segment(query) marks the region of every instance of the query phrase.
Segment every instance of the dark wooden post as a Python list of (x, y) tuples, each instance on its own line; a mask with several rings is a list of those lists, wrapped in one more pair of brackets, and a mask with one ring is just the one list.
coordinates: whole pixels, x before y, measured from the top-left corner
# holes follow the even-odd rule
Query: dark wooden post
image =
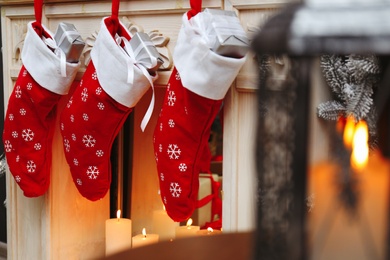
[[(260, 113), (259, 118), (257, 143), (258, 147), (257, 154), (259, 182), (259, 200), (255, 255), (255, 259), (305, 259), (307, 255), (305, 243), (305, 229), (304, 225), (305, 215), (304, 194), (306, 186), (306, 173), (307, 149), (309, 86), (310, 59), (305, 57), (313, 57), (325, 54), (333, 54), (342, 55), (371, 53), (386, 59), (388, 68), (390, 49), (390, 31), (385, 27), (378, 26), (378, 19), (382, 24), (390, 22), (390, 5), (383, 3), (368, 3), (363, 5), (330, 3), (325, 7), (301, 4), (288, 5), (265, 24), (252, 43), (252, 47), (258, 55), (260, 63), (259, 104)], [(379, 111), (380, 120), (379, 133), (381, 150), (385, 156), (390, 157), (390, 140), (389, 136), (390, 124), (389, 106), (390, 88), (390, 70), (387, 69), (384, 75), (384, 82), (389, 82), (381, 88), (374, 102)], [(269, 77), (267, 62), (268, 57), (265, 53), (290, 55), (291, 61), (291, 71), (287, 81), (276, 86)], [(387, 259), (390, 259), (390, 224), (387, 241), (388, 247)], [(285, 119), (293, 120), (281, 127)], [(361, 19), (363, 13), (365, 19)]]
[[(6, 213), (6, 209), (4, 204), (3, 206), (3, 203), (6, 198), (6, 177), (4, 176), (0, 178), (0, 242), (2, 242), (6, 243), (7, 242)], [(1, 103), (0, 108), (0, 128), (1, 134), (3, 130), (4, 114), (4, 106), (3, 81), (2, 50), (0, 53), (0, 87), (1, 91), (0, 96)], [(0, 23), (0, 49), (2, 49), (1, 27), (1, 20)], [(2, 145), (1, 144), (0, 150), (0, 154), (4, 154), (4, 149)]]
[(272, 79), (270, 73), (271, 68), (268, 64), (271, 56), (265, 55), (259, 55), (260, 67), (260, 79), (258, 96), (259, 100), (259, 112), (257, 139), (257, 154), (259, 189), (259, 196), (255, 253), (255, 259), (276, 259), (281, 260), (285, 259), (294, 260), (306, 259), (305, 210), (306, 173), (307, 163), (308, 125), (309, 92), (310, 88), (309, 83), (310, 59), (302, 57), (293, 57), (289, 59), (291, 65), (285, 80), (281, 82)]

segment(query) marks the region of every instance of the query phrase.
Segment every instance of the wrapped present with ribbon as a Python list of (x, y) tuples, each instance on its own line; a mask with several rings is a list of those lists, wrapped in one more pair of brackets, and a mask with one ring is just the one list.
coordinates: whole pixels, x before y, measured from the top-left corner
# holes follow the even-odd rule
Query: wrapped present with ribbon
[(78, 63), (80, 57), (85, 45), (85, 43), (77, 30), (74, 25), (66, 22), (61, 22), (58, 26), (55, 34), (54, 39), (59, 48), (65, 53), (66, 61), (72, 63)]
[(206, 8), (204, 12), (206, 14), (211, 14), (211, 23), (207, 22), (205, 23), (206, 27), (207, 36), (209, 39), (209, 43), (212, 51), (218, 54), (223, 56), (236, 58), (240, 58), (244, 57), (249, 50), (249, 41), (245, 32), (240, 23), (240, 22), (234, 11), (228, 11), (213, 9)]
[(142, 32), (138, 32), (133, 36), (129, 42), (135, 58), (138, 64), (142, 64), (144, 66), (150, 71), (156, 71), (163, 64), (163, 60), (158, 52), (156, 47), (152, 42), (148, 34)]

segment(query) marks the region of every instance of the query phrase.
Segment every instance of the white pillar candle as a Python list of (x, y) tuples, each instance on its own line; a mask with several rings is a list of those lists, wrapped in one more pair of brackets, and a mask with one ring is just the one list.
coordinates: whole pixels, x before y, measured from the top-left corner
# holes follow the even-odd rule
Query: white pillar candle
[(106, 256), (114, 254), (131, 248), (131, 244), (132, 224), (130, 219), (120, 218), (120, 209), (117, 213), (117, 218), (110, 219), (106, 220), (105, 226), (105, 230), (106, 236), (105, 235), (106, 242), (105, 253), (106, 251)]
[(210, 228), (200, 230), (196, 232), (197, 235), (206, 236), (213, 235), (217, 235), (222, 234), (222, 231), (220, 230), (213, 230), (213, 229), (209, 227)]
[(168, 240), (175, 238), (175, 228), (179, 226), (179, 222), (174, 222), (168, 215), (166, 211), (167, 210), (157, 210), (153, 212), (153, 232), (159, 235), (159, 241)]
[(132, 237), (132, 248), (136, 248), (141, 246), (145, 246), (150, 244), (157, 243), (159, 240), (159, 235), (157, 234), (146, 234), (145, 228), (142, 230), (142, 234), (137, 235)]
[(176, 227), (176, 238), (188, 237), (192, 236), (196, 236), (197, 231), (201, 230), (199, 226), (192, 226), (192, 219), (190, 218), (187, 222), (186, 226), (182, 226)]

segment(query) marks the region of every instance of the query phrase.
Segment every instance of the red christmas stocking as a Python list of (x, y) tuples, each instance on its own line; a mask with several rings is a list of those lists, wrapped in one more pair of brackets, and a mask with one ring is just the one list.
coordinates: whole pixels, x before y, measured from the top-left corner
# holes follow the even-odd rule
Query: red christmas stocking
[(68, 63), (56, 55), (47, 45), (53, 49), (57, 49), (50, 33), (41, 23), (41, 17), (42, 1), (36, 1), (35, 6), (37, 22), (29, 22), (22, 52), (23, 65), (10, 97), (4, 123), (3, 140), (7, 163), (14, 178), (27, 197), (35, 197), (44, 194), (48, 188), (50, 181), (51, 157), (51, 150), (57, 103), (61, 96), (67, 94), (70, 86), (76, 74), (79, 64)]
[[(192, 1), (193, 10), (183, 16), (183, 25), (180, 32), (173, 56), (175, 65), (167, 87), (163, 105), (154, 134), (154, 147), (160, 186), (160, 193), (168, 215), (175, 221), (184, 221), (190, 217), (198, 205), (197, 198), (199, 186), (199, 173), (204, 164), (204, 152), (208, 145), (211, 125), (220, 109), (224, 96), (244, 62), (245, 58), (238, 59), (223, 57), (212, 52), (206, 44), (202, 42), (202, 37), (197, 33), (199, 29), (191, 21), (203, 13), (195, 14), (200, 10), (200, 2)], [(189, 20), (187, 19), (196, 14)]]
[[(73, 94), (63, 111), (60, 120), (65, 154), (75, 185), (82, 196), (93, 201), (103, 198), (109, 189), (111, 181), (111, 174), (110, 155), (112, 144), (121, 127), (134, 106), (149, 88), (155, 78), (151, 77), (143, 66), (138, 66), (124, 50), (123, 45), (127, 48), (130, 34), (115, 15), (111, 17), (104, 18), (101, 24), (101, 28), (91, 53), (91, 60), (79, 85)], [(113, 1), (113, 14), (115, 10), (114, 5), (120, 1)]]

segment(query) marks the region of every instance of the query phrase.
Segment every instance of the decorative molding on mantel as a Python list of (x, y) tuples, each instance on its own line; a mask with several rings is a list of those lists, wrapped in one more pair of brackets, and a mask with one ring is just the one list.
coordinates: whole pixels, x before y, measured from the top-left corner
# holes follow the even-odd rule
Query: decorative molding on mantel
[(244, 1), (240, 0), (230, 0), (230, 4), (236, 9), (240, 11), (245, 10), (253, 10), (270, 9), (279, 8), (285, 6), (286, 4), (297, 3), (300, 1), (298, 0), (261, 0), (263, 1), (255, 0), (248, 0)]
[(236, 79), (236, 88), (238, 92), (254, 92), (257, 90), (258, 86), (258, 75), (256, 74), (245, 73), (243, 74), (239, 74)]
[[(32, 0), (0, 0), (0, 6), (4, 6), (19, 5), (31, 5), (35, 2)], [(81, 0), (69, 0), (65, 1), (57, 0), (44, 0), (44, 3), (51, 3), (62, 2), (60, 3), (69, 2), (81, 2)]]
[[(161, 71), (165, 70), (169, 70), (173, 67), (173, 63), (172, 56), (169, 49), (167, 45), (170, 40), (170, 38), (164, 35), (157, 30), (152, 30), (147, 33), (151, 41), (154, 45), (159, 53), (161, 58), (163, 62), (158, 70)], [(90, 53), (93, 48), (95, 42), (98, 34), (98, 32), (92, 32), (91, 36), (87, 37), (85, 41), (86, 45), (83, 52), (84, 58), (84, 65), (87, 66), (91, 59)], [(144, 29), (139, 25), (133, 22), (125, 16), (126, 17), (120, 17), (121, 21), (130, 33), (130, 37), (132, 37), (138, 32), (144, 32)]]
[[(161, 14), (183, 14), (191, 8), (188, 0), (153, 0), (151, 1), (130, 1), (120, 2), (119, 16), (134, 15)], [(68, 3), (57, 5), (54, 3), (46, 3), (45, 13), (46, 17), (53, 18), (57, 16), (62, 17), (70, 16), (73, 17), (81, 17), (89, 16), (93, 17), (100, 16), (107, 16), (111, 14), (111, 2), (106, 2), (100, 3), (97, 7), (95, 1), (85, 2), (79, 5)], [(203, 3), (203, 7), (216, 8), (221, 8), (221, 2), (217, 0), (205, 0)], [(65, 13), (62, 7), (64, 5), (69, 5)], [(147, 2), (147, 5), (144, 3)]]
[[(124, 12), (135, 13), (141, 13), (145, 14), (150, 13), (156, 13), (156, 11), (166, 14), (167, 13), (177, 13), (184, 12), (190, 9), (189, 0), (163, 0), (165, 1), (157, 0), (148, 1), (144, 0), (140, 0), (136, 1), (121, 1), (120, 6), (120, 13)], [(54, 5), (60, 3), (61, 5), (68, 4), (74, 4), (78, 2), (82, 2), (82, 4), (76, 6), (83, 7), (94, 6), (98, 3), (102, 10), (110, 13), (112, 9), (106, 9), (105, 6), (111, 6), (111, 1), (103, 0), (105, 1), (90, 0), (87, 2), (80, 0), (68, 0), (64, 1), (58, 0), (44, 0), (44, 5)], [(32, 0), (0, 0), (0, 6), (25, 5), (33, 5), (34, 1)], [(205, 8), (208, 7), (221, 7), (221, 0), (203, 0), (202, 6)], [(83, 13), (83, 15), (89, 14), (87, 8)], [(147, 4), (145, 8), (145, 2), (149, 3)]]

